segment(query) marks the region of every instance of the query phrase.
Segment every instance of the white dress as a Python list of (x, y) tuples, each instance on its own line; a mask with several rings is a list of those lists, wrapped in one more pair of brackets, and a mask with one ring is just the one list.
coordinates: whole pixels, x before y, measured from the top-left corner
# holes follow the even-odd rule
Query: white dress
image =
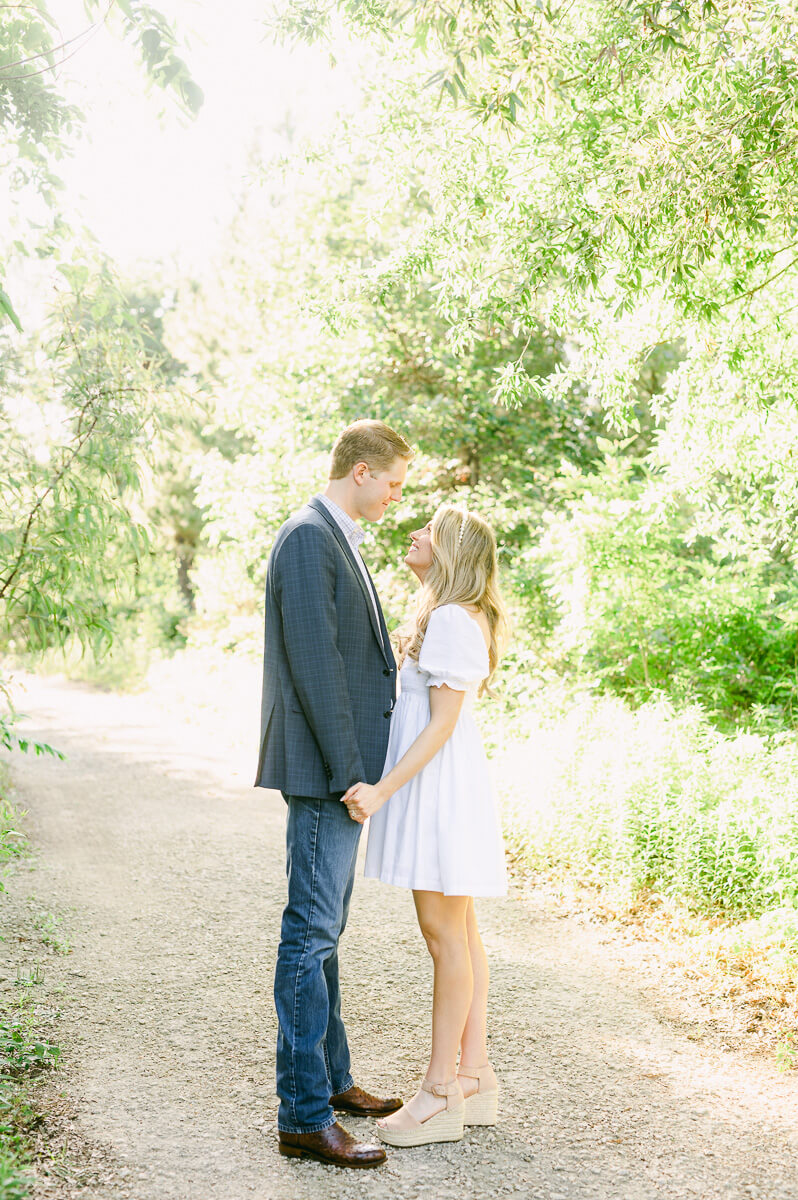
[(446, 685), (467, 694), (451, 736), (428, 764), (392, 796), (371, 818), (364, 875), (407, 888), (435, 891), (448, 895), (495, 896), (506, 894), (507, 882), (501, 831), (484, 748), (471, 709), (480, 684), (489, 672), (488, 653), (480, 626), (460, 605), (447, 604), (432, 611), (417, 662), (407, 657), (399, 675), (400, 691), (392, 717), (384, 775), (390, 771), (430, 721), (429, 687)]

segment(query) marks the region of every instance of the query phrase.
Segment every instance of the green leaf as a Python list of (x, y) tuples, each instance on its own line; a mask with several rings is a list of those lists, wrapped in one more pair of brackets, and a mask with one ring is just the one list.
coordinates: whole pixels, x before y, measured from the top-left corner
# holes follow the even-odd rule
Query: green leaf
[(157, 29), (149, 28), (143, 31), (140, 36), (140, 42), (146, 58), (150, 66), (160, 59), (162, 46), (162, 38)]
[(190, 111), (195, 114), (199, 112), (204, 102), (204, 93), (200, 87), (191, 79), (185, 79), (180, 84), (180, 91), (182, 96)]
[(19, 332), (22, 332), (22, 325), (20, 320), (12, 305), (10, 298), (4, 290), (0, 287), (0, 312), (4, 313), (11, 321), (15, 326)]

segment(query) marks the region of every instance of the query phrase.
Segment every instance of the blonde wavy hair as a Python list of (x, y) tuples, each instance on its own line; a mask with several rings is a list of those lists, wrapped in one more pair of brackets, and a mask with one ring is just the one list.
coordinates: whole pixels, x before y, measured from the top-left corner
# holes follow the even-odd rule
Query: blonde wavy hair
[(490, 633), (489, 656), (490, 673), (480, 688), (480, 694), (494, 695), (489, 687), (509, 634), (509, 622), (499, 586), (496, 538), (491, 527), (478, 515), (450, 505), (443, 505), (436, 512), (431, 523), (431, 544), (432, 562), (424, 580), (413, 627), (405, 644), (403, 657), (418, 658), (432, 610), (447, 604), (457, 604), (476, 609), (486, 615)]

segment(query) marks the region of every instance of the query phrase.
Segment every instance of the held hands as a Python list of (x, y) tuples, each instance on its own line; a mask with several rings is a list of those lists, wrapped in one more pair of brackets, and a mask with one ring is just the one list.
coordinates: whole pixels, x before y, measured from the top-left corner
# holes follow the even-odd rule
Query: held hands
[(351, 818), (358, 823), (363, 824), (368, 817), (372, 815), (386, 802), (389, 797), (378, 785), (374, 786), (363, 782), (359, 782), (348, 789), (342, 799), (347, 808)]

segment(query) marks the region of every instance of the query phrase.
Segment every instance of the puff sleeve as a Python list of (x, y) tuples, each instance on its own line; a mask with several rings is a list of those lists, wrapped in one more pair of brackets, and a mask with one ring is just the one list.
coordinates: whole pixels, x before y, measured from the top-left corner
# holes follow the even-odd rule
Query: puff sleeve
[(490, 672), (488, 652), (480, 627), (458, 604), (448, 604), (434, 610), (430, 616), (418, 660), (419, 669), (428, 676), (427, 685), (437, 687), (445, 685), (455, 690), (466, 691), (471, 685), (480, 683)]

